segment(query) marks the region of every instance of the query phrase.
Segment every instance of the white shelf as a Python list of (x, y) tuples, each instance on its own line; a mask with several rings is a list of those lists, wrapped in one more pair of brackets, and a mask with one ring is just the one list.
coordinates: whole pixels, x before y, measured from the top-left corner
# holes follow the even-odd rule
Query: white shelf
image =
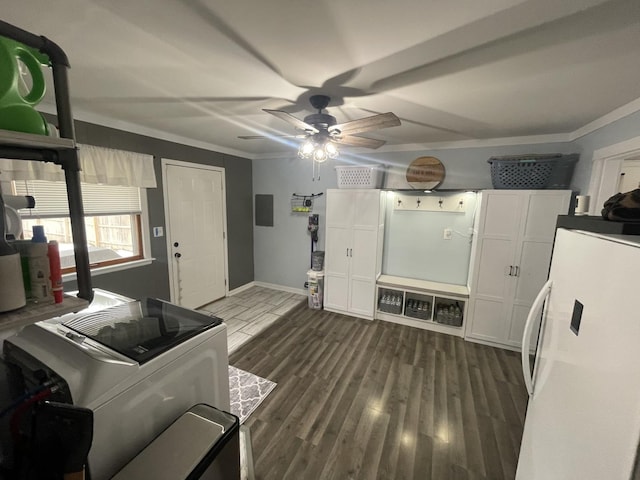
[(89, 305), (89, 301), (76, 297), (65, 295), (62, 303), (42, 305), (38, 304), (27, 304), (26, 306), (11, 312), (0, 313), (0, 331), (19, 327), (40, 321), (49, 319), (69, 313), (79, 311), (85, 308)]
[(456, 296), (469, 298), (469, 290), (467, 286), (458, 285), (428, 281), (416, 279), (386, 275), (380, 275), (377, 282), (378, 285), (391, 288), (406, 289), (418, 291), (423, 291), (432, 294), (448, 296)]
[(4, 130), (0, 130), (0, 145), (12, 147), (26, 147), (39, 149), (62, 150), (75, 148), (75, 141), (71, 139), (53, 137), (42, 135), (32, 134), (20, 132)]

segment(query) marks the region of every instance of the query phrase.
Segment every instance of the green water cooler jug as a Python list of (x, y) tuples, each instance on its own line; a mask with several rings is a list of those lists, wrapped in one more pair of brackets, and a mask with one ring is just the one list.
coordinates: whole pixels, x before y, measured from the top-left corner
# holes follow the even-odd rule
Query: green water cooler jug
[[(48, 135), (49, 129), (46, 121), (40, 113), (33, 108), (43, 99), (46, 89), (42, 66), (49, 64), (48, 57), (38, 51), (13, 40), (0, 36), (0, 129), (44, 135)], [(31, 78), (31, 82), (24, 82), (23, 73), (28, 72)], [(21, 64), (26, 71), (21, 72)]]

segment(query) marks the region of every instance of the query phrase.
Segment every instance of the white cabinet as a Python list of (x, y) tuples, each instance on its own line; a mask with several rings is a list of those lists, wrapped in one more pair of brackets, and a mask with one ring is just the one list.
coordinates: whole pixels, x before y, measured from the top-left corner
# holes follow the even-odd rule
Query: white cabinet
[(547, 278), (555, 231), (557, 216), (568, 212), (571, 192), (564, 190), (488, 190), (481, 193), (480, 208), (475, 224), (476, 235), (472, 251), (470, 278), (470, 302), (464, 338), (485, 343), (517, 349), (520, 345), (525, 321), (531, 304)]
[(381, 269), (382, 243), (384, 231), (384, 194), (379, 190), (327, 190), (327, 198), (325, 262), (325, 309), (373, 320), (374, 314), (376, 281)]

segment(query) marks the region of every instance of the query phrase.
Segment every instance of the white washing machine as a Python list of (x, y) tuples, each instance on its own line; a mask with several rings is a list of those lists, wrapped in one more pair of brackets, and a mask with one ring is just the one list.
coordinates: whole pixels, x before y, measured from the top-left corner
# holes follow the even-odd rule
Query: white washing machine
[(52, 382), (57, 387), (52, 399), (91, 409), (94, 413), (94, 433), (88, 466), (92, 480), (105, 480), (111, 477), (177, 418), (194, 405), (204, 403), (225, 411), (230, 410), (226, 326), (220, 319), (155, 299), (146, 299), (116, 306), (95, 312), (75, 315), (61, 323), (41, 322), (27, 327), (4, 342), (4, 359), (15, 368), (25, 390), (36, 388), (44, 382)]

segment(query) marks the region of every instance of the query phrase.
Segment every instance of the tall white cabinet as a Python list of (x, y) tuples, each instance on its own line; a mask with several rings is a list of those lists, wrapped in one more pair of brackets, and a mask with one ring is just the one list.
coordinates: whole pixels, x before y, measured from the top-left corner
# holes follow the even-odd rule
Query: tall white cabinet
[(470, 277), (470, 301), (464, 338), (484, 343), (516, 349), (520, 347), (525, 321), (532, 303), (548, 276), (557, 216), (568, 212), (571, 192), (567, 190), (486, 190), (481, 193), (480, 209), (476, 218), (476, 236), (472, 251)]
[(327, 191), (326, 210), (325, 277), (324, 309), (367, 319), (374, 319), (376, 288), (376, 281), (381, 272), (382, 256), (382, 246), (384, 231), (384, 218), (385, 194), (379, 190), (345, 190), (330, 189)]

